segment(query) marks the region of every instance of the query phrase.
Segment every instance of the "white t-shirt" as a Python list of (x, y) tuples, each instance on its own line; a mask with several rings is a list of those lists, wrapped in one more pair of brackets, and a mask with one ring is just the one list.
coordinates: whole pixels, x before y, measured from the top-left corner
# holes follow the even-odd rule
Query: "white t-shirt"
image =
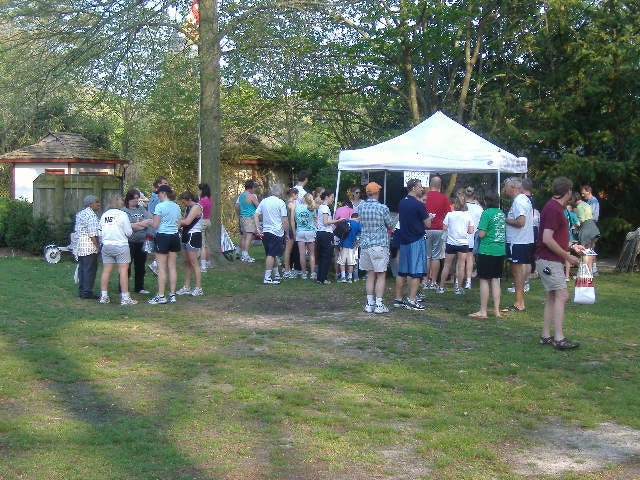
[(447, 213), (443, 221), (443, 225), (445, 225), (447, 230), (447, 236), (446, 243), (451, 245), (458, 246), (467, 245), (469, 244), (468, 235), (468, 226), (474, 226), (472, 218), (468, 211), (453, 211)]
[(304, 204), (304, 196), (308, 193), (304, 188), (304, 186), (300, 185), (294, 185), (296, 186), (292, 187), (298, 191), (298, 196), (296, 201), (298, 205)]
[(320, 204), (317, 209), (317, 230), (318, 232), (322, 231), (332, 233), (333, 231), (333, 224), (324, 225), (324, 214), (328, 214), (328, 219), (331, 220), (331, 214), (329, 206), (324, 204)]
[(128, 245), (128, 239), (132, 234), (132, 229), (128, 215), (124, 211), (117, 209), (109, 209), (102, 214), (99, 224), (99, 235), (101, 238), (101, 243), (104, 245), (115, 245), (124, 246)]
[(262, 215), (263, 223), (262, 231), (268, 232), (279, 237), (284, 236), (283, 219), (287, 217), (287, 210), (285, 202), (278, 197), (272, 195), (262, 200), (259, 204), (255, 213)]
[(512, 244), (530, 244), (534, 242), (533, 227), (533, 210), (531, 202), (525, 194), (518, 194), (514, 199), (506, 218), (509, 219), (514, 220), (520, 216), (525, 216), (525, 224), (521, 229), (507, 224), (506, 227), (506, 242)]
[[(468, 202), (466, 203), (468, 210), (468, 212), (471, 216), (474, 228), (477, 230), (478, 225), (483, 211), (483, 208), (478, 204), (474, 202)], [(474, 247), (474, 234), (469, 234), (468, 237), (469, 243), (469, 247), (472, 248)]]

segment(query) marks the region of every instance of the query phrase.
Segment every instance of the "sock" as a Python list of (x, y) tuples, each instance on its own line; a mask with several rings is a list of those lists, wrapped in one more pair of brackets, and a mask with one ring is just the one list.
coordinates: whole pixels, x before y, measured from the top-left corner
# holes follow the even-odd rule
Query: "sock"
[(272, 270), (270, 268), (269, 270), (265, 270), (264, 275), (264, 280), (268, 280), (271, 279)]
[(340, 274), (340, 278), (344, 279), (345, 278), (346, 278), (345, 272), (341, 272)]
[(352, 273), (348, 273), (347, 276), (348, 279), (352, 279)]
[(108, 291), (101, 291), (101, 296), (104, 297), (108, 297)]
[(375, 296), (373, 295), (367, 295), (367, 304), (372, 305), (376, 304), (375, 303)]
[(375, 301), (376, 303), (376, 305), (383, 305), (383, 298), (381, 297), (376, 297)]
[(121, 294), (121, 298), (122, 300), (126, 300), (126, 299), (130, 298), (130, 296), (129, 292), (122, 292)]

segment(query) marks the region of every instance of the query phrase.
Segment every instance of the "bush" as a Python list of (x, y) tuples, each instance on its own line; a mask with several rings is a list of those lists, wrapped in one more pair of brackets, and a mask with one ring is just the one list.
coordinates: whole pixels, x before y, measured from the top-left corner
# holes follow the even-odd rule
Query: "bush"
[(0, 246), (27, 251), (33, 254), (40, 254), (43, 248), (51, 239), (51, 231), (45, 218), (34, 218), (32, 204), (26, 201), (20, 200), (9, 200), (5, 199), (0, 204)]

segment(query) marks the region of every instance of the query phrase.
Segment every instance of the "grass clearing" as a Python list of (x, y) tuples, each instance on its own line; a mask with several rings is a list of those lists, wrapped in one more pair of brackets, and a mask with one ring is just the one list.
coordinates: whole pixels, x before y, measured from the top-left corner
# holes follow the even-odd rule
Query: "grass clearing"
[[(583, 344), (576, 351), (562, 352), (537, 345), (544, 297), (538, 280), (527, 297), (527, 313), (472, 321), (465, 315), (478, 309), (477, 285), (466, 295), (427, 296), (427, 312), (397, 311), (378, 316), (362, 312), (364, 283), (323, 285), (291, 279), (278, 287), (261, 285), (262, 264), (233, 263), (203, 276), (204, 298), (179, 298), (177, 305), (119, 307), (78, 299), (71, 278), (74, 264), (67, 260), (53, 266), (36, 259), (1, 258), (0, 269), (0, 478), (131, 479), (406, 479), (559, 478), (615, 479), (640, 478), (640, 452), (631, 440), (640, 428), (637, 299), (640, 277), (633, 274), (602, 274), (597, 280), (599, 299), (593, 307), (567, 305), (566, 332)], [(563, 452), (554, 468), (543, 462), (540, 448), (550, 443)], [(592, 444), (606, 437), (611, 456), (580, 448), (579, 442)], [(620, 446), (612, 438), (628, 439)]]

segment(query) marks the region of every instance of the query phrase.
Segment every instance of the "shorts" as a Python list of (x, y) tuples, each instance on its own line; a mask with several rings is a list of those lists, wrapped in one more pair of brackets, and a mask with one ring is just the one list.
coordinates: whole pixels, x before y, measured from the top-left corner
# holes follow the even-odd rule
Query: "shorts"
[(211, 226), (211, 222), (210, 219), (201, 219), (200, 226), (201, 224), (202, 236), (202, 245), (207, 245), (208, 243), (210, 233), (209, 232)]
[(495, 256), (482, 254), (478, 254), (476, 263), (477, 269), (477, 278), (488, 280), (496, 278), (502, 278), (504, 265), (505, 256)]
[(257, 231), (256, 225), (253, 217), (240, 217), (240, 228), (243, 234), (248, 233), (253, 233)]
[(167, 254), (170, 252), (179, 252), (181, 248), (181, 241), (180, 237), (178, 233), (170, 234), (156, 233), (156, 249), (157, 253), (162, 254)]
[(202, 247), (203, 241), (203, 236), (201, 232), (193, 232), (187, 234), (186, 242), (184, 238), (183, 239), (182, 246), (185, 251), (195, 252), (199, 251)]
[(358, 257), (358, 253), (356, 248), (341, 247), (337, 259), (337, 265), (344, 265), (355, 266), (357, 262)]
[(266, 256), (270, 256), (275, 257), (282, 256), (284, 252), (285, 240), (284, 236), (280, 237), (273, 234), (269, 232), (264, 232), (263, 236), (262, 241)]
[(445, 253), (448, 254), (466, 253), (470, 252), (470, 250), (469, 245), (456, 245), (448, 244), (447, 242), (445, 249)]
[(506, 253), (507, 259), (510, 263), (517, 264), (532, 264), (531, 250), (529, 244), (512, 244), (506, 243)]
[(405, 277), (420, 278), (426, 275), (426, 248), (424, 239), (422, 237), (416, 241), (409, 244), (401, 244), (399, 250), (398, 276)]
[(437, 260), (444, 259), (445, 255), (445, 251), (444, 246), (445, 240), (447, 233), (443, 230), (425, 230), (426, 248), (426, 255), (428, 259)]
[(101, 252), (102, 260), (102, 264), (127, 264), (131, 262), (131, 258), (130, 251), (128, 243), (127, 245), (103, 245)]
[(387, 271), (389, 260), (389, 247), (374, 246), (365, 249), (361, 249), (360, 266), (360, 270), (373, 271), (377, 273), (382, 273)]
[(310, 243), (315, 242), (316, 238), (316, 234), (315, 231), (303, 231), (297, 230), (296, 233), (296, 241), (301, 242)]
[[(537, 259), (535, 264), (544, 288), (546, 292), (567, 289), (567, 283), (565, 278), (564, 265), (563, 263), (542, 259)], [(545, 268), (549, 273), (545, 273)]]

